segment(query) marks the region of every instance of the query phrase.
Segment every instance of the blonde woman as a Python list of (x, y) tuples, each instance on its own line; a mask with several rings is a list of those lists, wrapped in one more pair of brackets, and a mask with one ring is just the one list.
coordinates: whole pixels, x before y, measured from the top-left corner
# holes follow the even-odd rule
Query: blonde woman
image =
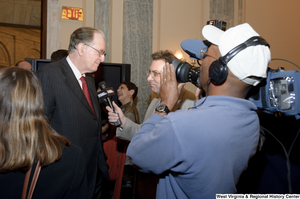
[[(37, 162), (40, 161), (41, 169), (32, 198), (86, 198), (87, 192), (87, 186), (85, 162), (84, 156), (81, 149), (71, 144), (69, 140), (59, 135), (50, 127), (45, 118), (42, 92), (39, 81), (32, 72), (24, 69), (14, 67), (10, 67), (0, 70), (0, 198), (21, 198), (25, 176), (26, 172), (32, 167), (31, 171), (31, 175), (33, 175)], [(29, 180), (29, 187), (31, 180)]]

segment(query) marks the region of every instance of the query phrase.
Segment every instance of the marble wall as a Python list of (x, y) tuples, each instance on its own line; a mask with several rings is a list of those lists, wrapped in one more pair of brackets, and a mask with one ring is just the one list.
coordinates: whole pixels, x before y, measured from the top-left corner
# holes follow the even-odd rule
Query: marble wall
[(109, 62), (109, 61), (110, 43), (109, 41), (110, 37), (110, 21), (110, 0), (95, 0), (95, 17), (94, 22), (95, 28), (99, 29), (103, 31), (105, 35), (106, 52), (107, 54), (105, 60), (105, 62)]
[(47, 40), (46, 57), (49, 59), (51, 56), (52, 52), (53, 52), (59, 49), (61, 41), (61, 31), (62, 11), (62, 0), (48, 0), (47, 3)]
[[(210, 0), (210, 19), (214, 20), (215, 19), (221, 20), (226, 22), (227, 24), (226, 29), (227, 29), (234, 26), (235, 22), (234, 24), (235, 21), (239, 22), (236, 24), (241, 24), (243, 20), (243, 0), (237, 0), (239, 1), (233, 0), (225, 0), (227, 1), (221, 0)], [(238, 14), (237, 19), (235, 18), (234, 11), (235, 8), (239, 9), (238, 10)], [(239, 6), (235, 7), (235, 3), (239, 4), (237, 5)]]
[[(124, 47), (122, 51), (123, 59), (122, 63), (131, 64), (131, 81), (137, 85), (139, 89), (136, 101), (135, 100), (140, 117), (140, 121), (143, 121), (145, 113), (150, 102), (151, 90), (147, 81), (147, 72), (151, 63), (152, 43), (153, 9), (153, 0), (124, 0), (123, 11), (123, 31), (123, 44), (119, 45)], [(109, 53), (110, 45), (110, 38), (111, 32), (110, 25), (110, 20), (111, 2), (106, 0), (95, 0), (95, 27), (102, 30), (106, 36), (105, 40), (106, 42), (106, 52)], [(110, 62), (108, 53), (105, 61)]]
[(227, 30), (228, 28), (228, 27), (232, 27), (234, 23), (234, 0), (225, 0), (227, 1), (221, 0), (210, 0), (210, 19), (216, 19), (224, 21), (227, 23)]
[(153, 0), (124, 0), (124, 44), (123, 51), (124, 63), (131, 63), (131, 81), (137, 85), (139, 89), (138, 95), (138, 99), (137, 108), (139, 112), (140, 116), (140, 121), (143, 121), (144, 116), (151, 99), (151, 90), (147, 81), (147, 72), (151, 63), (152, 46), (153, 12)]

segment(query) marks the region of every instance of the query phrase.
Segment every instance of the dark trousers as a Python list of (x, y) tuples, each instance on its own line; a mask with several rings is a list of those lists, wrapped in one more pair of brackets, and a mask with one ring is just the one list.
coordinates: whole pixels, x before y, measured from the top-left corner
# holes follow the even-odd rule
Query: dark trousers
[(102, 193), (103, 183), (105, 183), (105, 182), (102, 172), (99, 170), (98, 169), (96, 180), (96, 185), (93, 197), (93, 199), (99, 199), (103, 198), (103, 199), (107, 197), (102, 197)]

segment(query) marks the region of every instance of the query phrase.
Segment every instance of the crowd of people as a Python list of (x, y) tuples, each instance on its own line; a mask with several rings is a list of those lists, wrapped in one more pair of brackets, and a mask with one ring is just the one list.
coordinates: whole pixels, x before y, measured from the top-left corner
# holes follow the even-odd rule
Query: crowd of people
[[(101, 30), (89, 27), (78, 28), (71, 34), (68, 50), (57, 50), (51, 57), (51, 63), (45, 65), (33, 73), (27, 62), (21, 61), (14, 67), (0, 69), (0, 127), (0, 198), (19, 198), (23, 195), (32, 195), (30, 185), (36, 183), (32, 198), (125, 198), (129, 196), (133, 198), (214, 198), (217, 193), (237, 193), (236, 185), (243, 171), (247, 168), (249, 159), (256, 153), (259, 137), (259, 121), (254, 104), (245, 98), (251, 88), (258, 85), (266, 76), (267, 68), (271, 57), (269, 45), (249, 24), (245, 23), (223, 31), (212, 25), (207, 25), (203, 28), (202, 33), (208, 45), (200, 64), (200, 87), (193, 93), (184, 88), (185, 83), (178, 83), (173, 65), (169, 63), (170, 59), (177, 59), (170, 50), (160, 50), (151, 55), (152, 60), (147, 77), (151, 91), (157, 95), (149, 105), (142, 123), (135, 103), (139, 87), (132, 82), (122, 82), (117, 91), (120, 107), (113, 101), (113, 109), (108, 105), (105, 110), (101, 109), (93, 76), (100, 63), (104, 61), (106, 53), (105, 36)], [(104, 141), (101, 133), (118, 120), (122, 123), (114, 129), (114, 135)], [(34, 178), (29, 178), (28, 188), (23, 188), (26, 172), (39, 178), (35, 183)], [(108, 115), (108, 125), (102, 122), (103, 112)], [(202, 91), (206, 94), (199, 98)], [(41, 166), (40, 173), (36, 172)]]

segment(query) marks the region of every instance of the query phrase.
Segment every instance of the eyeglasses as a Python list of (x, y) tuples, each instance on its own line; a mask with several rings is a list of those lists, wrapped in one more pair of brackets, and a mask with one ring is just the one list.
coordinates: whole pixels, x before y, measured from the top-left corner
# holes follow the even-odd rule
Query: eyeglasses
[(87, 46), (97, 51), (99, 55), (99, 57), (102, 56), (106, 56), (106, 52), (104, 51), (100, 51), (93, 47), (87, 44), (84, 44)]
[(152, 78), (154, 78), (158, 76), (161, 72), (153, 71), (149, 70), (148, 73), (148, 77), (150, 74)]
[(206, 53), (207, 51), (207, 47), (206, 47), (202, 49), (200, 55), (200, 57), (202, 57), (201, 61), (202, 60), (207, 56), (211, 57), (217, 60), (219, 58), (215, 58), (215, 57), (210, 55)]

